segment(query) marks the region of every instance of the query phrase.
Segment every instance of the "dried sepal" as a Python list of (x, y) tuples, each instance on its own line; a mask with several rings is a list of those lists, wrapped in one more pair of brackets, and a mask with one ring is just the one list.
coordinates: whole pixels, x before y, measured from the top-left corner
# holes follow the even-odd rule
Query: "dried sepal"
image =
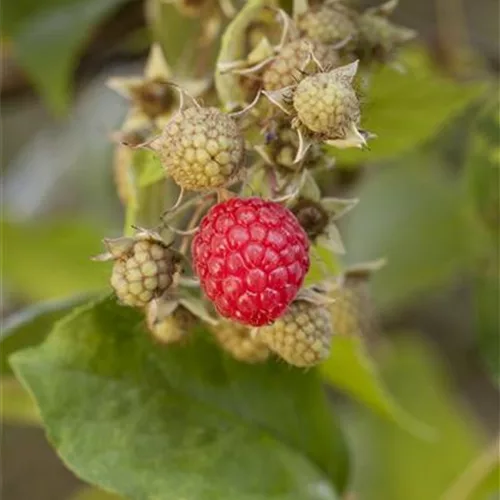
[(306, 232), (309, 238), (316, 246), (325, 248), (334, 253), (341, 254), (345, 254), (345, 248), (340, 234), (335, 222), (357, 204), (357, 199), (350, 199), (326, 198), (320, 199), (317, 195), (313, 198), (308, 198), (303, 195), (289, 207), (295, 215)]

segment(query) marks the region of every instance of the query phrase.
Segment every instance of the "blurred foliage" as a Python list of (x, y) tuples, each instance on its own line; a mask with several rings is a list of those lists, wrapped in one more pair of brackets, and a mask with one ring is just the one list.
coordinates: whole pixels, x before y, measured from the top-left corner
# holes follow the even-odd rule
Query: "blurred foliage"
[(42, 300), (52, 298), (61, 298), (78, 293), (106, 288), (109, 277), (109, 267), (105, 265), (97, 265), (90, 260), (91, 256), (101, 252), (102, 229), (83, 221), (73, 220), (61, 220), (57, 221), (20, 224), (3, 221), (1, 228), (3, 240), (3, 255), (2, 268), (3, 278), (13, 291), (22, 297), (32, 300)]
[(382, 307), (389, 308), (405, 305), (416, 297), (430, 292), (453, 281), (459, 274), (473, 269), (478, 259), (485, 252), (485, 235), (483, 226), (469, 207), (460, 184), (457, 180), (441, 171), (438, 161), (428, 155), (419, 155), (375, 171), (361, 183), (356, 195), (361, 201), (349, 217), (345, 233), (348, 260), (353, 263), (383, 257), (388, 258), (388, 265), (373, 276), (374, 297)]
[(42, 2), (37, 0), (2, 1), (2, 34), (12, 42), (12, 50), (16, 59), (33, 81), (41, 95), (53, 111), (60, 114), (67, 110), (70, 98), (70, 83), (84, 45), (101, 20), (111, 14), (124, 0), (46, 0)]
[(32, 399), (28, 393), (22, 386), (19, 381), (12, 376), (3, 376), (0, 380), (0, 391), (1, 395), (0, 414), (2, 423), (7, 424), (34, 425), (41, 425), (41, 421), (39, 413)]
[(420, 438), (427, 439), (433, 436), (433, 431), (423, 423), (419, 422), (401, 408), (389, 393), (379, 375), (375, 366), (365, 350), (362, 339), (356, 336), (346, 337), (340, 336), (334, 339), (330, 357), (320, 368), (326, 382), (340, 389), (378, 414), (397, 424), (402, 428)]
[(367, 92), (366, 101), (362, 111), (364, 119), (362, 123), (362, 127), (378, 136), (370, 144), (370, 151), (345, 150), (341, 151), (329, 149), (340, 164), (354, 164), (391, 159), (402, 155), (409, 154), (412, 150), (437, 134), (448, 121), (456, 117), (464, 108), (485, 91), (484, 83), (460, 84), (441, 74), (422, 47), (415, 46), (401, 54), (399, 59), (404, 71), (397, 71), (391, 66), (383, 66), (366, 82)]
[[(453, 395), (453, 389), (437, 359), (430, 350), (413, 335), (398, 340), (380, 361), (385, 379), (400, 402), (414, 414), (438, 430), (435, 440), (421, 440), (382, 420), (374, 418), (365, 413), (354, 415), (350, 412), (346, 415), (354, 444), (354, 491), (364, 500), (404, 500), (441, 499), (467, 467), (481, 452), (485, 439), (471, 415)], [(466, 498), (472, 500), (489, 497), (471, 495)]]
[(473, 206), (477, 213), (488, 229), (489, 252), (481, 261), (475, 281), (475, 299), (476, 327), (478, 335), (479, 346), (486, 363), (496, 382), (500, 382), (500, 284), (499, 280), (500, 204), (500, 147), (499, 143), (500, 133), (499, 97), (495, 94), (482, 108), (474, 122), (470, 136), (468, 156), (465, 168), (465, 185)]
[[(11, 358), (15, 373), (35, 397), (49, 436), (63, 459), (81, 477), (105, 488), (137, 498), (155, 496), (167, 490), (173, 497), (188, 494), (193, 498), (259, 498), (273, 494), (276, 499), (336, 498), (328, 485), (331, 480), (341, 491), (346, 485), (346, 453), (342, 436), (334, 421), (315, 371), (304, 372), (275, 363), (253, 366), (243, 364), (227, 357), (203, 336), (194, 337), (188, 346), (159, 350), (144, 329), (141, 316), (135, 311), (115, 305), (115, 300), (107, 299), (80, 309), (58, 324), (43, 345), (14, 354)], [(238, 461), (228, 459), (238, 449)]]
[(174, 2), (169, 3), (161, 0), (146, 0), (146, 10), (154, 41), (159, 42), (170, 65), (175, 68), (177, 73), (193, 72), (193, 66), (197, 52), (200, 49), (199, 42), (202, 26), (199, 18), (184, 16), (176, 6)]

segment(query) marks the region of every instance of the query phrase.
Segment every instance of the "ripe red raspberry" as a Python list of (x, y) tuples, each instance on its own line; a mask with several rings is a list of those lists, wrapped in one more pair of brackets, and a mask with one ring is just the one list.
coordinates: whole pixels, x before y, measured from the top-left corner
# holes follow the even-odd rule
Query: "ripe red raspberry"
[(258, 326), (269, 324), (281, 316), (297, 294), (309, 267), (309, 242), (306, 234), (291, 211), (277, 203), (256, 198), (232, 198), (211, 208), (201, 222), (200, 229), (193, 239), (192, 248), (194, 270), (200, 279), (201, 286), (222, 316), (247, 325)]

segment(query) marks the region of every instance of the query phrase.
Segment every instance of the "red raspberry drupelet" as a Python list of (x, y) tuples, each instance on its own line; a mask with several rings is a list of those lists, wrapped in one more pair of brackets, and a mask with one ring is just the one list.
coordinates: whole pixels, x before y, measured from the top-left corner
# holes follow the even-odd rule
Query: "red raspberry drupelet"
[(212, 207), (203, 219), (192, 243), (193, 265), (203, 290), (222, 316), (247, 325), (258, 326), (270, 324), (283, 314), (298, 292), (309, 267), (309, 242), (306, 234), (291, 211), (277, 203), (256, 198), (232, 198)]

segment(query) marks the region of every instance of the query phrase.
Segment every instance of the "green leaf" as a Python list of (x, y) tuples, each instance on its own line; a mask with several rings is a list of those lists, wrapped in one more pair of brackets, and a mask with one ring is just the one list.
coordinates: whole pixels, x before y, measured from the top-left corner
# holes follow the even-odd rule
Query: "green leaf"
[(346, 479), (346, 457), (343, 439), (331, 413), (317, 373), (313, 370), (306, 373), (272, 362), (257, 366), (241, 364), (225, 356), (205, 332), (199, 332), (188, 346), (158, 347), (144, 330), (142, 317), (135, 311), (116, 305), (113, 300), (107, 299), (82, 308), (58, 324), (45, 343), (38, 347), (16, 353), (11, 359), (16, 374), (28, 388), (37, 402), (50, 439), (67, 465), (86, 481), (131, 498), (182, 499), (275, 499), (298, 500), (335, 498), (329, 480), (342, 490)]
[(110, 267), (105, 264), (97, 264), (89, 259), (102, 251), (101, 242), (103, 235), (99, 229), (86, 222), (74, 220), (60, 220), (48, 223), (15, 224), (3, 220), (1, 227), (4, 245), (2, 268), (4, 281), (12, 290), (31, 300), (40, 300), (65, 297), (69, 295), (105, 288), (109, 279)]
[(24, 0), (2, 2), (2, 31), (13, 41), (13, 49), (16, 59), (26, 72), (50, 107), (56, 114), (66, 111), (69, 101), (69, 88), (72, 74), (77, 65), (77, 60), (83, 46), (99, 22), (112, 13), (124, 0), (46, 0), (42, 2), (37, 0)]
[(342, 164), (356, 164), (360, 162), (376, 161), (398, 156), (408, 152), (435, 135), (447, 123), (483, 92), (485, 86), (480, 84), (460, 84), (440, 74), (438, 69), (431, 61), (425, 50), (420, 47), (415, 47), (401, 53), (401, 62), (406, 69), (404, 73), (399, 72), (387, 65), (380, 68), (370, 80), (365, 103), (362, 108), (362, 127), (378, 136), (370, 142), (370, 151), (347, 150), (343, 151), (330, 148), (332, 155)]
[(201, 23), (199, 18), (186, 16), (181, 13), (174, 2), (171, 3), (160, 0), (146, 0), (146, 11), (148, 22), (151, 28), (154, 39), (159, 42), (164, 52), (167, 62), (178, 72), (182, 72), (195, 64), (196, 56), (200, 54), (200, 47), (197, 42), (201, 34)]
[(319, 283), (327, 278), (331, 278), (340, 273), (340, 263), (336, 255), (330, 250), (320, 246), (314, 245), (311, 250), (311, 256), (310, 267), (304, 281), (304, 286), (310, 286)]
[[(272, 5), (276, 3), (271, 0), (249, 0), (243, 8), (238, 13), (227, 27), (222, 37), (220, 50), (217, 60), (217, 65), (236, 61), (244, 58), (245, 42), (247, 28), (261, 16), (263, 7)], [(218, 70), (216, 70), (215, 77), (215, 85), (220, 102), (229, 109), (232, 109), (234, 105), (245, 103), (245, 97), (240, 85), (238, 76), (227, 73), (223, 74)]]
[(465, 168), (464, 177), (465, 186), (474, 209), (487, 229), (489, 238), (488, 245), (488, 254), (482, 262), (476, 273), (474, 280), (474, 290), (475, 324), (480, 351), (485, 362), (496, 383), (500, 383), (500, 317), (498, 313), (498, 306), (500, 302), (499, 263), (498, 243), (500, 235), (500, 203), (498, 186), (500, 185), (500, 148), (498, 144), (498, 139), (500, 132), (500, 120), (498, 114), (499, 99), (496, 93), (482, 108), (473, 126), (471, 133), (468, 156)]
[(139, 187), (146, 187), (161, 180), (165, 179), (165, 172), (158, 157), (157, 153), (146, 150), (136, 150), (134, 153), (134, 166), (137, 170), (139, 174)]
[(3, 424), (24, 425), (41, 425), (41, 420), (37, 409), (30, 395), (14, 377), (2, 377), (0, 380), (0, 389), (2, 397), (2, 403), (0, 406), (0, 413)]
[(414, 435), (427, 439), (432, 438), (433, 430), (413, 417), (399, 406), (387, 390), (374, 365), (365, 350), (360, 338), (352, 336), (350, 337), (335, 337), (330, 357), (321, 367), (322, 374), (327, 382), (341, 390), (376, 413), (388, 419)]
[(48, 301), (34, 305), (10, 316), (4, 321), (2, 331), (0, 335), (0, 372), (2, 375), (13, 373), (7, 359), (14, 352), (23, 348), (41, 343), (45, 338), (53, 327), (54, 323), (70, 312), (76, 306), (88, 301), (89, 295), (81, 295), (69, 299)]
[(500, 445), (500, 441), (495, 441), (475, 459), (453, 483), (443, 496), (443, 500), (484, 500), (497, 498), (500, 491), (500, 460), (498, 452)]
[(388, 264), (373, 276), (374, 298), (380, 306), (389, 308), (403, 305), (419, 294), (428, 293), (446, 284), (465, 270), (473, 268), (477, 257), (484, 252), (484, 230), (470, 211), (459, 184), (441, 173), (432, 159), (422, 155), (393, 166), (373, 171), (362, 184), (357, 194), (361, 202), (348, 218), (348, 224), (344, 231), (348, 259), (352, 263), (387, 257)]
[(392, 393), (410, 412), (436, 429), (436, 438), (431, 441), (422, 441), (381, 419), (375, 419), (367, 412), (349, 413), (345, 416), (349, 421), (355, 460), (354, 480), (353, 488), (362, 500), (402, 500), (445, 499), (444, 495), (455, 481), (479, 454), (485, 445), (485, 439), (469, 408), (461, 404), (460, 398), (450, 381), (442, 363), (426, 345), (414, 334), (396, 340), (380, 359), (383, 375)]
[(494, 96), (487, 101), (477, 116), (471, 131), (468, 155), (465, 170), (465, 179), (467, 189), (475, 208), (493, 233), (493, 238), (497, 238), (500, 230), (500, 194), (498, 188), (500, 181), (500, 147), (498, 143), (498, 138), (500, 134), (500, 119), (498, 113), (500, 100), (496, 92)]

